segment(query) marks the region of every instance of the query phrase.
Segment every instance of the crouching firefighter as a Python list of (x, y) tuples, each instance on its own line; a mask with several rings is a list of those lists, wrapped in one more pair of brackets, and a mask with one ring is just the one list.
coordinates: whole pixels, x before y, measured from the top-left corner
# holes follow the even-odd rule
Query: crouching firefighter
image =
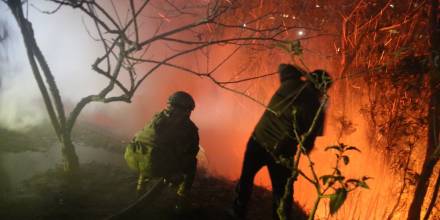
[(136, 134), (132, 141), (126, 148), (124, 157), (127, 162), (129, 167), (139, 172), (139, 177), (137, 187), (137, 192), (142, 193), (148, 180), (154, 178), (162, 178), (170, 184), (177, 186), (177, 198), (176, 209), (181, 210), (186, 203), (188, 193), (191, 188), (195, 176), (197, 165), (197, 161), (196, 156), (199, 150), (199, 142), (198, 129), (190, 118), (191, 113), (195, 107), (195, 103), (192, 97), (187, 92), (179, 91), (171, 95), (168, 100), (168, 104), (166, 108), (157, 114), (147, 123), (143, 129)]

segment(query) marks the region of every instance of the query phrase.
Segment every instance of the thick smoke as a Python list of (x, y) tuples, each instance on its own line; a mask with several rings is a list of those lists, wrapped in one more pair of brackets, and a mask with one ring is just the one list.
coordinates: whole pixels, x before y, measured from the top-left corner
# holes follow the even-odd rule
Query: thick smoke
[[(44, 54), (59, 87), (66, 109), (70, 108), (73, 103), (77, 103), (81, 97), (94, 93), (102, 84), (96, 74), (91, 74), (90, 65), (97, 56), (98, 46), (87, 33), (78, 13), (72, 10), (66, 9), (51, 15), (44, 14), (33, 8), (29, 8), (28, 17), (32, 24), (37, 42)], [(0, 91), (0, 126), (8, 129), (21, 130), (35, 126), (48, 119), (47, 113), (36, 82), (30, 67), (18, 26), (6, 5), (2, 3), (0, 7), (0, 38), (5, 36), (0, 45), (0, 80), (1, 84)], [(39, 2), (40, 9), (45, 10), (45, 5)]]
[(29, 126), (35, 125), (43, 119), (43, 115), (40, 104), (35, 100), (36, 96), (35, 83), (32, 82), (32, 75), (25, 74), (28, 70), (24, 48), (21, 44), (21, 40), (19, 31), (12, 16), (6, 8), (5, 4), (0, 4), (0, 11), (2, 11), (0, 17), (0, 102), (0, 126), (4, 128), (19, 130)]
[(8, 57), (6, 56), (7, 50), (6, 44), (7, 45), (6, 41), (8, 40), (9, 36), (7, 25), (3, 19), (0, 19), (0, 90), (2, 86), (2, 76), (4, 71), (4, 63), (6, 63)]
[[(192, 116), (200, 131), (201, 143), (205, 150), (211, 172), (234, 179), (239, 175), (246, 141), (264, 109), (249, 100), (220, 88), (208, 80), (165, 68), (161, 68), (146, 79), (141, 89), (135, 96), (132, 104), (90, 104), (80, 118), (99, 124), (114, 132), (118, 132), (130, 137), (148, 121), (154, 113), (160, 111), (166, 104), (167, 97), (178, 89), (190, 92), (196, 100), (196, 108)], [(29, 13), (36, 35), (37, 40), (54, 74), (67, 108), (84, 96), (96, 93), (106, 82), (91, 71), (90, 65), (99, 54), (99, 48), (87, 33), (78, 13), (64, 8), (55, 15), (45, 15), (30, 8)], [(7, 37), (0, 42), (0, 126), (18, 130), (38, 124), (48, 117), (41, 100), (41, 96), (30, 69), (17, 26), (4, 4), (0, 3), (0, 37)], [(354, 101), (346, 104), (352, 108), (347, 109), (347, 117), (351, 119), (358, 130), (341, 141), (347, 144), (354, 145), (362, 149), (362, 154), (354, 155), (347, 173), (356, 177), (363, 175), (374, 176), (377, 181), (371, 183), (372, 188), (367, 197), (353, 196), (352, 204), (365, 204), (365, 200), (376, 202), (380, 200), (367, 200), (371, 197), (382, 200), (384, 196), (376, 197), (388, 193), (388, 185), (395, 185), (394, 179), (387, 174), (379, 156), (369, 150), (365, 135), (368, 126), (360, 115), (361, 97), (352, 97)], [(338, 129), (338, 117), (344, 114), (342, 105), (337, 101), (342, 98), (336, 83), (330, 93), (331, 97), (325, 137), (318, 139), (317, 148), (312, 155), (313, 159), (318, 165), (317, 170), (322, 174), (327, 174), (333, 162), (333, 154), (324, 151), (325, 146), (337, 143)], [(295, 191), (295, 196), (307, 207), (312, 206), (314, 189), (301, 179), (298, 183), (300, 190)], [(320, 68), (332, 70), (332, 63), (325, 58), (315, 55), (305, 57), (305, 62), (313, 69)], [(231, 78), (230, 74), (238, 70), (244, 57), (234, 57), (235, 63), (218, 71), (227, 79)], [(313, 47), (319, 52), (325, 45), (333, 46), (333, 42), (315, 41), (303, 44), (308, 48)], [(272, 59), (267, 62), (272, 62), (262, 74), (274, 71), (279, 62), (289, 62), (289, 59), (280, 60)], [(270, 96), (276, 88), (269, 83), (259, 86), (266, 96)], [(266, 173), (265, 177), (257, 176), (256, 182), (268, 186), (270, 182)], [(213, 53), (219, 60), (230, 53), (215, 49)], [(197, 64), (193, 56), (188, 58), (187, 63), (194, 62), (195, 69)], [(150, 25), (144, 25), (145, 30), (149, 32)], [(267, 81), (276, 82), (277, 78), (272, 78)], [(300, 166), (307, 168), (307, 163)], [(323, 207), (321, 213), (326, 213)]]

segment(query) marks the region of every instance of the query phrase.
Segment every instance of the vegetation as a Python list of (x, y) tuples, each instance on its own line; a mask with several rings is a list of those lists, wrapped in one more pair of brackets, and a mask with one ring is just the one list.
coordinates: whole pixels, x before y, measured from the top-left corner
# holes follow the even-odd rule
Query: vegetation
[[(439, 30), (438, 0), (388, 1), (363, 0), (305, 1), (206, 1), (206, 4), (192, 1), (185, 3), (167, 1), (165, 5), (156, 6), (150, 1), (125, 1), (124, 7), (128, 12), (125, 17), (95, 0), (50, 0), (58, 7), (52, 14), (65, 7), (81, 11), (86, 18), (93, 23), (95, 28), (91, 33), (102, 46), (103, 52), (92, 64), (93, 71), (106, 79), (107, 85), (99, 92), (85, 97), (68, 113), (64, 106), (56, 81), (34, 37), (31, 21), (24, 15), (23, 7), (29, 3), (18, 0), (2, 0), (9, 8), (21, 30), (29, 61), (43, 97), (56, 139), (60, 143), (65, 161), (64, 170), (71, 174), (81, 172), (72, 137), (77, 118), (87, 105), (94, 102), (106, 103), (120, 101), (129, 103), (147, 77), (165, 67), (207, 78), (222, 88), (236, 92), (264, 105), (264, 95), (268, 92), (255, 83), (244, 89), (240, 85), (244, 82), (260, 82), (270, 74), (259, 75), (255, 73), (267, 72), (268, 63), (285, 56), (278, 52), (280, 47), (295, 55), (294, 60), (309, 70), (305, 53), (330, 63), (334, 66), (334, 77), (339, 81), (335, 88), (340, 96), (340, 139), (349, 133), (354, 124), (346, 117), (353, 99), (363, 99), (362, 113), (369, 124), (370, 145), (387, 155), (386, 163), (402, 176), (402, 185), (394, 206), (386, 218), (392, 219), (396, 212), (408, 212), (407, 218), (413, 220), (420, 219), (422, 207), (428, 207), (423, 219), (428, 219), (438, 207), (439, 175), (437, 171), (440, 157), (439, 130), (439, 79)], [(364, 187), (366, 178), (347, 180), (335, 169), (333, 175), (309, 178), (316, 187), (318, 199), (330, 196), (331, 212), (336, 211), (344, 201), (346, 193), (353, 189), (346, 186)], [(2, 129), (0, 133), (2, 151), (16, 151), (18, 146), (23, 146), (27, 149), (38, 150), (48, 145), (36, 146), (30, 144), (45, 134), (20, 138), (21, 134)], [(223, 81), (216, 78), (215, 73), (239, 51), (249, 58), (238, 65), (245, 67), (230, 75), (231, 80)], [(197, 71), (184, 64), (184, 58), (196, 54), (206, 58)], [(217, 62), (211, 62), (210, 51), (223, 45), (228, 51), (228, 55)], [(156, 29), (152, 35), (142, 33), (141, 16), (150, 18)], [(338, 145), (331, 149), (338, 149), (337, 163), (349, 161), (344, 153), (349, 147)], [(168, 55), (153, 59), (150, 55), (158, 48), (167, 48)], [(149, 16), (151, 11), (160, 12), (163, 16), (159, 19)], [(295, 160), (290, 162), (296, 169), (301, 156), (300, 150)], [(325, 189), (334, 187), (334, 193), (324, 194)], [(405, 195), (414, 198), (412, 202), (402, 199)], [(302, 173), (294, 168), (293, 178)], [(423, 160), (423, 165), (417, 165), (417, 160)], [(112, 1), (110, 8), (117, 8)], [(8, 36), (5, 31), (0, 38)], [(309, 35), (303, 36), (305, 30)]]

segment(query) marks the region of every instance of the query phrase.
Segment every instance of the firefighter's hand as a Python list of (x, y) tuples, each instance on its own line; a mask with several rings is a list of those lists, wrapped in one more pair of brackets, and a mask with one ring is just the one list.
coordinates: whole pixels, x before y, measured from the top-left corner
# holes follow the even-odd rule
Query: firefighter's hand
[(176, 194), (181, 197), (187, 196), (186, 195), (187, 191), (184, 183), (183, 182), (179, 184), (177, 190)]

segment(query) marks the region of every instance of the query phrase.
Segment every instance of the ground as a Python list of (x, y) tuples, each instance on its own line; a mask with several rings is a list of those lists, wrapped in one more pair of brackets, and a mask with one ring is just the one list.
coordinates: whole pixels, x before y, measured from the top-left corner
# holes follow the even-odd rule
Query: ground
[[(107, 219), (116, 214), (134, 202), (136, 198), (135, 188), (136, 176), (127, 170), (93, 163), (83, 165), (79, 187), (72, 193), (67, 193), (62, 180), (63, 176), (61, 169), (54, 169), (26, 181), (19, 192), (0, 203), (0, 219), (61, 219), (65, 220), (74, 219)], [(234, 182), (221, 178), (212, 177), (201, 171), (194, 182), (190, 204), (186, 213), (177, 215), (173, 210), (174, 192), (172, 187), (164, 187), (153, 199), (144, 201), (122, 218), (115, 219), (147, 219), (151, 220), (194, 219), (229, 219), (225, 210), (230, 207), (233, 197)], [(271, 192), (257, 186), (255, 190), (249, 215), (249, 219), (271, 219)]]
[[(81, 170), (75, 179), (66, 181), (67, 179), (61, 167), (54, 167), (31, 177), (18, 186), (11, 186), (0, 161), (0, 219), (11, 220), (21, 220), (38, 219), (51, 220), (93, 220), (108, 219), (135, 203), (137, 196), (135, 189), (137, 175), (129, 170), (123, 163), (118, 165), (106, 164), (99, 162), (89, 162), (81, 164)], [(182, 219), (187, 220), (208, 219), (216, 220), (231, 219), (227, 214), (226, 210), (231, 207), (234, 195), (235, 182), (221, 177), (215, 177), (199, 169), (192, 189), (188, 208), (184, 213), (176, 214), (173, 210), (175, 199), (175, 188), (166, 186), (152, 197), (142, 202), (121, 217), (111, 219), (130, 219), (169, 220)], [(39, 152), (47, 150), (49, 145), (56, 143), (53, 132), (49, 126), (22, 132), (14, 132), (4, 129), (0, 131), (1, 144), (0, 154), (10, 152)], [(91, 148), (99, 148), (114, 154), (118, 159), (122, 160), (124, 141), (99, 129), (88, 126), (82, 125), (75, 135), (76, 144), (82, 143)], [(256, 220), (267, 220), (272, 218), (271, 192), (261, 187), (256, 187), (253, 194), (252, 202), (249, 208), (249, 219)], [(305, 219), (305, 215), (301, 208), (296, 208), (299, 217), (294, 219)], [(41, 163), (41, 161), (35, 161), (32, 163)]]

